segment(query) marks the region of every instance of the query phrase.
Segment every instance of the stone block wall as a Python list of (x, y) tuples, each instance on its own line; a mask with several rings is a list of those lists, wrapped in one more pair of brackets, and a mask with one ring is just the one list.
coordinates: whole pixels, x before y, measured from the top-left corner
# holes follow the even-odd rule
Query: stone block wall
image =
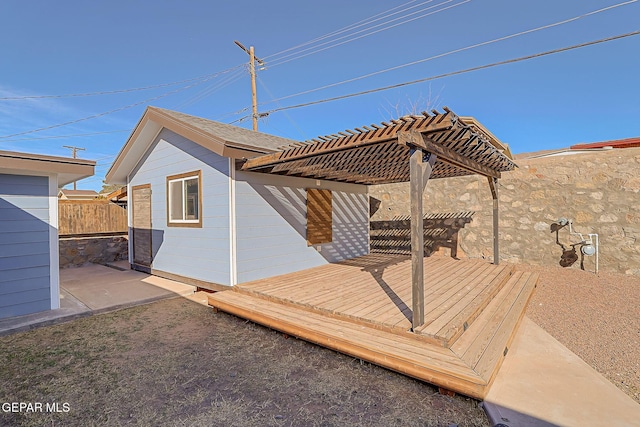
[(79, 238), (59, 238), (59, 260), (60, 268), (73, 267), (77, 267), (87, 263), (97, 263), (101, 264), (128, 259), (128, 238), (125, 234), (118, 236), (83, 237)]
[[(561, 217), (572, 219), (574, 232), (599, 234), (600, 252), (599, 263), (600, 271), (606, 271), (640, 275), (640, 148), (628, 148), (515, 161), (520, 167), (512, 172), (504, 173), (499, 182), (499, 231), (501, 261), (558, 266), (564, 249), (556, 243), (556, 233), (551, 231), (551, 226)], [(461, 212), (473, 211), (473, 221), (460, 231), (459, 240), (460, 249), (467, 257), (492, 259), (492, 201), (487, 179), (482, 176), (429, 180), (424, 198), (424, 213)], [(409, 183), (371, 186), (369, 190), (372, 206), (372, 220), (387, 220), (410, 214)], [(567, 248), (581, 239), (569, 234), (568, 226), (558, 230), (558, 242)], [(584, 257), (584, 269), (593, 271), (595, 266), (593, 257)], [(570, 267), (580, 269), (580, 259)]]

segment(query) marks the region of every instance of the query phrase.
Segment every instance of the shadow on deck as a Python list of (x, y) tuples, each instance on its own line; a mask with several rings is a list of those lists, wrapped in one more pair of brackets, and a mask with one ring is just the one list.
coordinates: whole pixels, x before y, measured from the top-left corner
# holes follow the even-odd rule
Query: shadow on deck
[(537, 282), (536, 274), (515, 271), (512, 265), (494, 265), (480, 260), (461, 260), (437, 256), (424, 259), (425, 277), (425, 324), (411, 332), (411, 262), (407, 256), (372, 254), (366, 256), (271, 278), (240, 284), (229, 290), (210, 295), (208, 304), (218, 309), (283, 332), (362, 359), (450, 390), (479, 399), (484, 398), (507, 352)]

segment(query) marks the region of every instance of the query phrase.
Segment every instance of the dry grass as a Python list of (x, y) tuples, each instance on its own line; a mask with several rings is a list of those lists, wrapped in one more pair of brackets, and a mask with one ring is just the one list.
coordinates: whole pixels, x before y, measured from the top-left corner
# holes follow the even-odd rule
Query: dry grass
[(229, 426), (407, 426), (489, 426), (488, 421), (475, 400), (459, 396), (453, 398), (441, 395), (431, 386), (360, 361), (295, 339), (286, 339), (280, 334), (225, 314), (213, 314), (209, 309), (183, 299), (174, 299), (0, 338), (0, 402), (69, 402), (71, 409), (68, 413), (0, 413), (0, 425), (33, 426), (49, 425), (82, 426), (124, 425)]

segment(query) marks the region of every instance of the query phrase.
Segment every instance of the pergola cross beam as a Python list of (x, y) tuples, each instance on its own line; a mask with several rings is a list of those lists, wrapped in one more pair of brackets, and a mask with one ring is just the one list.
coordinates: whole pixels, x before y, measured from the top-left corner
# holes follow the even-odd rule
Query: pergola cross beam
[[(424, 247), (423, 194), (436, 161), (438, 160), (466, 170), (474, 174), (485, 175), (488, 179), (493, 201), (493, 238), (494, 264), (499, 264), (498, 227), (498, 200), (497, 185), (500, 172), (462, 155), (443, 145), (436, 143), (420, 132), (411, 130), (407, 132), (399, 131), (397, 135), (397, 143), (411, 148), (410, 165), (411, 239), (412, 281), (412, 327), (415, 328), (424, 324), (424, 273), (423, 269)], [(427, 160), (427, 163), (423, 163), (423, 159)]]
[(294, 144), (284, 147), (279, 151), (244, 160), (241, 170), (367, 185), (409, 181), (411, 201), (412, 304), (413, 312), (412, 325), (414, 329), (424, 324), (425, 304), (423, 263), (424, 252), (423, 194), (429, 179), (469, 175), (481, 175), (488, 179), (493, 201), (493, 247), (495, 264), (499, 263), (498, 228), (498, 180), (501, 176), (501, 172), (513, 170), (516, 166), (510, 158), (503, 153), (505, 147), (481, 129), (466, 124), (473, 119), (462, 120), (446, 108), (444, 115), (434, 111), (434, 116), (424, 112), (422, 116), (407, 116), (377, 125), (366, 126), (317, 138), (304, 144)]
[[(344, 136), (340, 138), (323, 141), (305, 146), (293, 148), (257, 157), (246, 161), (242, 168), (244, 170), (252, 170), (257, 171), (263, 168), (267, 168), (281, 163), (340, 152), (365, 146), (378, 144), (395, 140), (397, 135), (389, 133), (388, 129), (382, 128), (374, 132), (370, 132)], [(427, 117), (423, 120), (406, 123), (413, 124), (413, 129), (423, 132), (440, 132), (450, 129), (453, 125), (453, 120), (448, 113), (435, 120), (435, 116), (431, 116)], [(401, 126), (401, 128), (406, 128), (409, 126)]]
[(438, 156), (439, 160), (468, 171), (472, 173), (495, 178), (500, 178), (500, 172), (469, 158), (457, 153), (457, 152), (441, 144), (436, 143), (424, 134), (413, 131), (408, 132), (398, 132), (398, 143), (418, 147), (427, 152), (433, 153)]

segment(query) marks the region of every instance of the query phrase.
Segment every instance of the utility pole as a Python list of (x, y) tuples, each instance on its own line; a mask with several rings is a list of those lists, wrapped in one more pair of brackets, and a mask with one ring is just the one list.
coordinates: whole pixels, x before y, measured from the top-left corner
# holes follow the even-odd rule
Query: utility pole
[[(72, 155), (74, 159), (77, 158), (77, 151), (84, 151), (85, 149), (86, 148), (82, 148), (73, 146), (63, 146), (63, 148), (67, 148), (72, 150)], [(75, 180), (73, 183), (73, 189), (75, 190), (77, 189), (76, 185), (77, 185)]]
[(256, 60), (261, 66), (264, 66), (264, 62), (255, 56), (254, 47), (250, 45), (249, 49), (248, 49), (238, 41), (234, 41), (234, 43), (248, 54), (250, 58), (249, 63), (249, 70), (251, 78), (252, 100), (252, 112), (253, 130), (258, 132), (258, 117), (257, 98), (256, 75), (255, 64)]

